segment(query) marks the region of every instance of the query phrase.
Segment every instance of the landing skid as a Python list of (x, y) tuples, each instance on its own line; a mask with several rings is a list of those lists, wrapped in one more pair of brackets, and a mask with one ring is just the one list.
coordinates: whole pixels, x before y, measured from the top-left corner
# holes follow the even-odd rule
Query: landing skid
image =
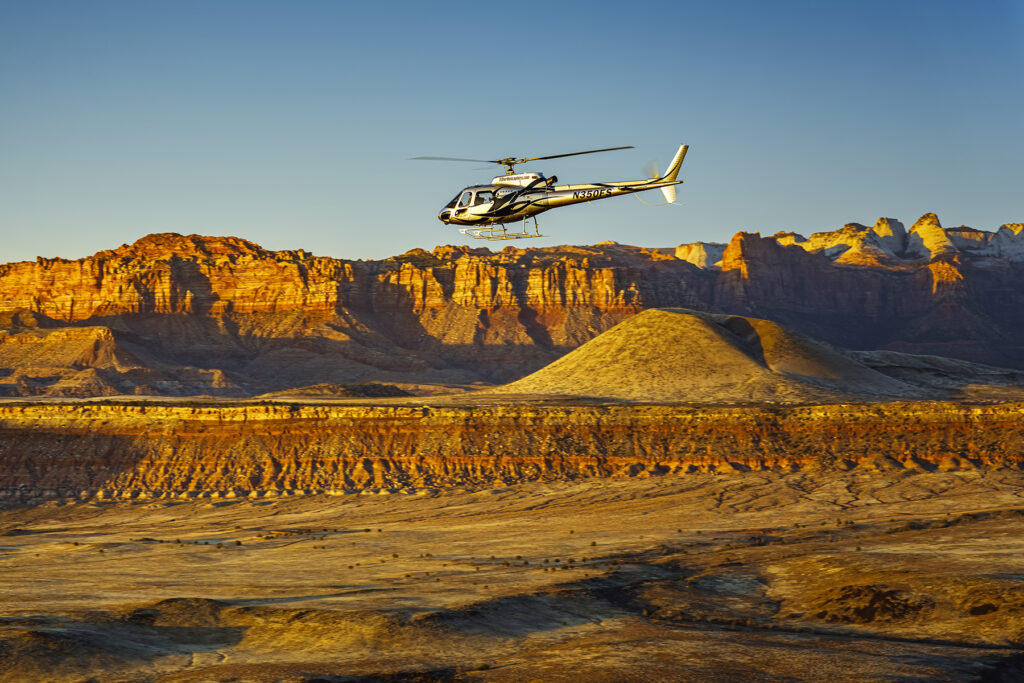
[(521, 232), (510, 233), (504, 224), (488, 226), (459, 228), (459, 231), (463, 234), (476, 239), (484, 239), (494, 241), (529, 238), (544, 237), (539, 232), (537, 221), (533, 216), (534, 230), (533, 234), (527, 231), (527, 220), (529, 219), (524, 218)]

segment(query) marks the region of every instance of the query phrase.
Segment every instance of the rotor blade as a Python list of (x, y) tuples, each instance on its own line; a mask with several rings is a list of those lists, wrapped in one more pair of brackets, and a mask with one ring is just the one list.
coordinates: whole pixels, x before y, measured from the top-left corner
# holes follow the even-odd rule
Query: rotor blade
[(643, 168), (643, 171), (647, 177), (652, 178), (660, 178), (660, 174), (658, 168), (657, 162), (655, 160), (651, 160), (646, 163)]
[(456, 161), (482, 163), (502, 163), (497, 161), (489, 160), (470, 159), (435, 156), (419, 156), (408, 159), (411, 160), (437, 160)]
[(633, 146), (625, 146), (621, 147), (608, 148), (584, 151), (572, 153), (553, 155), (519, 159), (518, 162), (521, 163), (536, 160), (542, 160), (566, 157), (578, 155), (602, 152), (610, 151), (633, 148)]

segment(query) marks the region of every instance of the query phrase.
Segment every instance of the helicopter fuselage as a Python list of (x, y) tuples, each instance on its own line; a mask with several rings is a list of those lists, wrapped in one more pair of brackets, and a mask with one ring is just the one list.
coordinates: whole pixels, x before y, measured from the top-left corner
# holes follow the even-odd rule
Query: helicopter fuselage
[(546, 178), (541, 174), (523, 174), (493, 178), (492, 184), (471, 186), (464, 189), (440, 211), (438, 218), (444, 223), (465, 226), (504, 224), (532, 217), (550, 209), (680, 184), (675, 180), (667, 181), (658, 179), (573, 185), (555, 185), (557, 177)]
[[(677, 176), (687, 151), (687, 145), (680, 145), (666, 172), (659, 176), (656, 171), (647, 179), (571, 185), (556, 185), (557, 177), (545, 178), (541, 173), (515, 173), (514, 164), (530, 161), (621, 149), (616, 148), (525, 159), (510, 158), (485, 162), (506, 165), (507, 174), (492, 179), (491, 183), (466, 187), (441, 210), (437, 217), (444, 223), (462, 226), (459, 231), (473, 238), (497, 240), (540, 237), (535, 216), (550, 209), (660, 188), (668, 205), (676, 201)], [(523, 220), (522, 232), (508, 232), (505, 225)], [(415, 159), (467, 161), (473, 160), (445, 157), (419, 157)], [(534, 230), (532, 234), (527, 231), (526, 220), (534, 217)]]

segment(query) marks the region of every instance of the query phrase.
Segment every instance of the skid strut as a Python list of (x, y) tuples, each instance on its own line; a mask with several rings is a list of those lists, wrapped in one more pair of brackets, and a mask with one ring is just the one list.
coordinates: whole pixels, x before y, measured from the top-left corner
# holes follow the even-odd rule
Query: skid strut
[[(486, 226), (458, 228), (461, 233), (470, 237), (494, 241), (505, 240), (544, 237), (539, 232), (539, 227), (535, 216), (524, 218), (521, 232), (508, 232), (505, 224)], [(527, 222), (531, 217), (534, 224), (532, 233), (527, 231)]]

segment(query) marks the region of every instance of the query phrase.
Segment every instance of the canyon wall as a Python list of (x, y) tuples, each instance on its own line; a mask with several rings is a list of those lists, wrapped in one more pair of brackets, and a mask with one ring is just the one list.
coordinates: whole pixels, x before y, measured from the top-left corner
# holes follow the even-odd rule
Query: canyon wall
[(611, 405), (482, 407), (224, 404), (220, 405), (38, 403), (0, 406), (0, 497), (10, 503), (46, 498), (122, 498), (270, 496), (295, 493), (411, 490), (445, 486), (494, 487), (524, 481), (764, 470), (841, 469), (1020, 467), (1024, 462), (1024, 404), (965, 405), (952, 403), (901, 403), (778, 407), (717, 407)]
[(447, 246), (376, 261), (357, 261), (315, 256), (302, 250), (271, 252), (240, 238), (159, 234), (78, 260), (48, 259), (0, 265), (0, 396), (80, 396), (137, 394), (246, 396), (320, 383), (387, 382), (417, 390), (512, 381), (545, 365), (639, 311), (651, 307), (680, 307), (773, 319), (818, 339), (857, 349), (884, 349), (943, 355), (1000, 366), (1024, 369), (1024, 236), (1020, 224), (1008, 224), (995, 233), (965, 227), (945, 229), (928, 213), (907, 232), (898, 220), (881, 219), (871, 228), (857, 224), (813, 235), (737, 233), (728, 245), (693, 244), (671, 249), (651, 249), (613, 244), (501, 250)]
[[(697, 269), (661, 251), (614, 245), (517, 250), (511, 247), (500, 252), (462, 247), (439, 247), (432, 253), (418, 249), (384, 261), (350, 261), (314, 256), (302, 250), (272, 252), (239, 238), (184, 236), (170, 233), (151, 235), (132, 244), (77, 260), (49, 259), (0, 265), (0, 312), (29, 310), (65, 324), (125, 315), (181, 315), (270, 314), (301, 311), (315, 318), (319, 314), (334, 315), (348, 309), (407, 317), (453, 305), (473, 311), (522, 310), (551, 313), (568, 308), (590, 308), (607, 313), (636, 311), (657, 301), (697, 304), (709, 291), (686, 291)], [(511, 341), (516, 337), (488, 338), (489, 327), (485, 324), (465, 335), (445, 339), (454, 343), (480, 341), (493, 343)], [(551, 338), (555, 344), (579, 343), (567, 330)], [(548, 320), (545, 328), (558, 328), (558, 320)]]
[(724, 252), (715, 288), (714, 309), (768, 318), (837, 345), (860, 349), (882, 349), (947, 356), (1018, 369), (1024, 361), (1024, 344), (1016, 337), (1024, 326), (1024, 262), (962, 254), (941, 254), (931, 260), (916, 260), (898, 266), (872, 267), (837, 263), (821, 252), (808, 252), (798, 246), (787, 246), (774, 239), (744, 233), (734, 237)]
[[(48, 259), (0, 266), (0, 393), (11, 395), (76, 395), (124, 393), (245, 395), (324, 382), (382, 381), (409, 384), (457, 384), (502, 382), (530, 373), (642, 309), (663, 304), (701, 308), (710, 297), (712, 277), (669, 253), (616, 246), (501, 251), (440, 246), (431, 253), (419, 250), (381, 261), (347, 261), (313, 256), (303, 251), (270, 252), (241, 239), (154, 234), (131, 245), (75, 261)], [(78, 329), (74, 344), (54, 335), (55, 328)]]

